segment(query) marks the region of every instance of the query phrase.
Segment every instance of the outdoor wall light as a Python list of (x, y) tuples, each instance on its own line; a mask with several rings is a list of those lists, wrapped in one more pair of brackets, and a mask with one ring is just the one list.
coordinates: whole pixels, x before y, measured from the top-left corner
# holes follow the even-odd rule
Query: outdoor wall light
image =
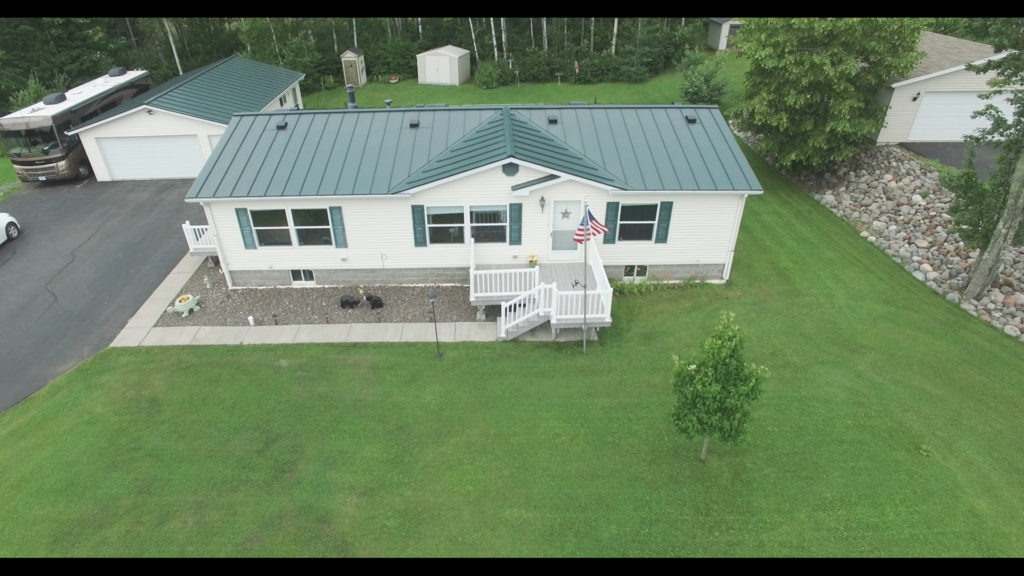
[(542, 195), (539, 200), (539, 203), (542, 213), (546, 204), (546, 200), (544, 196)]
[(912, 101), (915, 102), (920, 98), (921, 94), (922, 93), (918, 92), (912, 97)]

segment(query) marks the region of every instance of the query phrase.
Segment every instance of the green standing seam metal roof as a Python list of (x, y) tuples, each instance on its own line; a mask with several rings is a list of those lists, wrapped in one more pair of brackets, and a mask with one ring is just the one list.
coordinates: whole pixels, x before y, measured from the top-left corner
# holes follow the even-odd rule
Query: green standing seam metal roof
[(291, 86), (303, 78), (304, 74), (236, 56), (231, 56), (176, 77), (74, 128), (75, 132), (143, 105), (227, 125), (233, 114), (243, 112), (258, 112), (276, 99)]
[(187, 200), (272, 197), (302, 197), (388, 195), (404, 192), (478, 168), (508, 160), (526, 162), (617, 189), (632, 191), (739, 192), (759, 194), (763, 191), (718, 107), (676, 105), (587, 105), (485, 106), (283, 111), (236, 114), (186, 196)]

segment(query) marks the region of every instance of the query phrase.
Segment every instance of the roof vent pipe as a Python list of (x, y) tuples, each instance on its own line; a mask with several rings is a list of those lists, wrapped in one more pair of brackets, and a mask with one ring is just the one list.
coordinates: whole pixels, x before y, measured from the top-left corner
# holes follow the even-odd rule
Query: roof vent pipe
[(344, 87), (348, 92), (348, 108), (360, 108), (355, 105), (355, 86), (350, 84)]
[(392, 100), (390, 99), (385, 99), (384, 102), (386, 106), (386, 108), (391, 108)]
[(696, 124), (697, 122), (697, 117), (692, 115), (687, 114), (685, 117), (687, 123), (690, 124)]

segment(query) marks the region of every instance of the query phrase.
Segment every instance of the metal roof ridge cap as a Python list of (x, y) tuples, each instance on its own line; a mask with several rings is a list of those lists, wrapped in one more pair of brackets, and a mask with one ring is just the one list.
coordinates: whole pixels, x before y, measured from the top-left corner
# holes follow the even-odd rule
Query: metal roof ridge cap
[(503, 120), (503, 125), (507, 156), (513, 156), (515, 151), (514, 141), (512, 137), (511, 112), (509, 106), (505, 106), (502, 108)]

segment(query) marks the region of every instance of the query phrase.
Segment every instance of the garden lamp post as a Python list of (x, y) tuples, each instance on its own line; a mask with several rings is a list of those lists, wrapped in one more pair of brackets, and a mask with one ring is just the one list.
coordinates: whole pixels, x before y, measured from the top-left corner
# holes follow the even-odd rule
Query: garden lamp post
[(437, 322), (435, 304), (437, 297), (437, 293), (434, 291), (430, 291), (427, 296), (430, 303), (435, 332), (435, 340), (437, 348), (436, 357), (439, 360), (443, 359), (440, 351), (437, 327)]

